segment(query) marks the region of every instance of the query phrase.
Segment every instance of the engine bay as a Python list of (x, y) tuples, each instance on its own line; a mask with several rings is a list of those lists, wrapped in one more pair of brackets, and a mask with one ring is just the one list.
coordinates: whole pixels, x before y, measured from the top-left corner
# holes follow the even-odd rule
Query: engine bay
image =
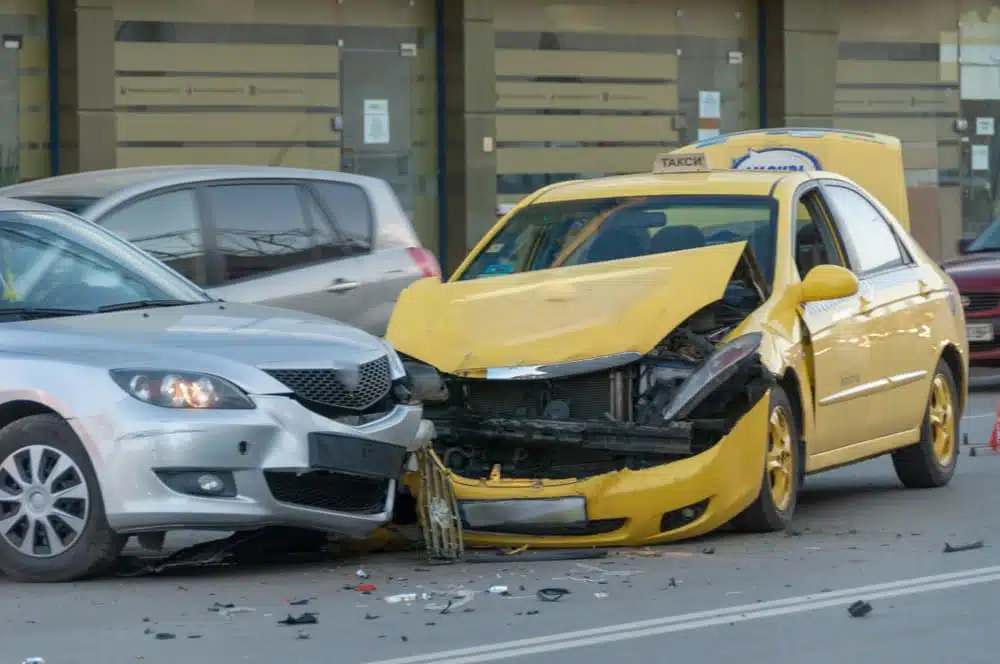
[(712, 357), (720, 343), (762, 303), (765, 297), (751, 278), (752, 262), (741, 262), (723, 298), (699, 310), (666, 336), (652, 351), (629, 365), (582, 375), (536, 380), (490, 380), (443, 376), (447, 389), (447, 401), (425, 405), (425, 416), (435, 422), (438, 434), (434, 449), (446, 467), (466, 478), (577, 479), (627, 469), (637, 471), (701, 453), (719, 441), (768, 390), (774, 379), (754, 352), (679, 421), (665, 420), (664, 413), (681, 389)]

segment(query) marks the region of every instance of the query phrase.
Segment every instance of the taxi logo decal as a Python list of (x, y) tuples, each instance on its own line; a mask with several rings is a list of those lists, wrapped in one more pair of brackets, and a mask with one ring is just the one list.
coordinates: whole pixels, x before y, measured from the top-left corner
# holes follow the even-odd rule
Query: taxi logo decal
[(776, 147), (757, 150), (748, 150), (747, 154), (734, 160), (732, 168), (736, 170), (791, 171), (822, 170), (818, 159), (813, 155), (807, 152), (793, 148)]

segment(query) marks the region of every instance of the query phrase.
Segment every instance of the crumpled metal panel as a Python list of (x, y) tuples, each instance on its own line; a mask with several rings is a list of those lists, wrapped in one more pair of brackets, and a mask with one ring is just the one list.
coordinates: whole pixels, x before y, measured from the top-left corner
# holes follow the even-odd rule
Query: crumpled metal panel
[(448, 470), (429, 446), (417, 451), (420, 485), (418, 504), (418, 515), (423, 534), (424, 543), (429, 559), (437, 562), (461, 560), (464, 552), (462, 525), (458, 510), (457, 501)]

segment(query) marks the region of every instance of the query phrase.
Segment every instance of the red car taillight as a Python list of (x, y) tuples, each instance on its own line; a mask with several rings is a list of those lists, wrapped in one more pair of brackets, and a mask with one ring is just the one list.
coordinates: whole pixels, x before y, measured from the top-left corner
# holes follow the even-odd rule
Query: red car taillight
[(423, 277), (440, 277), (441, 273), (440, 266), (435, 256), (426, 249), (417, 247), (408, 247), (407, 252), (420, 270)]

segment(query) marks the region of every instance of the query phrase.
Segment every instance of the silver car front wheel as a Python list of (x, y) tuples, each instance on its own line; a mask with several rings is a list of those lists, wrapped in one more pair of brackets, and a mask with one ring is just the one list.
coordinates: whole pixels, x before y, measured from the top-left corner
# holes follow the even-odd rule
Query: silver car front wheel
[(34, 582), (57, 582), (77, 580), (106, 572), (116, 561), (127, 538), (112, 531), (107, 522), (100, 487), (88, 453), (67, 422), (54, 413), (25, 416), (0, 428), (0, 572), (17, 581)]
[(90, 496), (87, 482), (80, 468), (67, 454), (46, 445), (38, 444), (21, 448), (6, 457), (0, 464), (0, 535), (9, 545), (28, 557), (45, 558), (60, 555), (77, 543), (83, 533), (89, 512)]

